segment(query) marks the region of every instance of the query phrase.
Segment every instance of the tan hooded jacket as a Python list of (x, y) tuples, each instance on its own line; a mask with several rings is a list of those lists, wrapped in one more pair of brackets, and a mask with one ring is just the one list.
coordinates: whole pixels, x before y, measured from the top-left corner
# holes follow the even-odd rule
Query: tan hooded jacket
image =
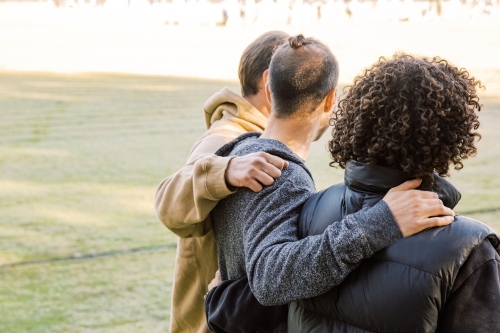
[(155, 208), (158, 217), (166, 227), (179, 236), (172, 293), (170, 333), (208, 332), (204, 311), (203, 297), (218, 267), (216, 246), (212, 230), (211, 211), (219, 201), (234, 192), (226, 186), (225, 171), (232, 157), (220, 157), (213, 155), (221, 146), (242, 134), (252, 131), (263, 131), (268, 119), (245, 99), (227, 88), (225, 88), (207, 100), (204, 107), (207, 132), (196, 142), (191, 151), (186, 165), (173, 175), (163, 180), (158, 187), (155, 198)]

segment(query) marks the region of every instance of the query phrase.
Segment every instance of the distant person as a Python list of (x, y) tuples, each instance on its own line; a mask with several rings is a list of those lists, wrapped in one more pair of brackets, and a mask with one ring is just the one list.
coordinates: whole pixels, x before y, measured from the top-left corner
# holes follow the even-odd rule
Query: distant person
[[(328, 127), (333, 111), (338, 80), (338, 63), (328, 47), (316, 40), (297, 35), (275, 50), (269, 68), (269, 82), (266, 86), (267, 97), (271, 104), (270, 117), (265, 132), (244, 134), (220, 149), (217, 154), (223, 156), (239, 156), (260, 152), (266, 152), (283, 158), (290, 163), (278, 179), (258, 193), (243, 188), (219, 202), (212, 212), (213, 226), (219, 257), (219, 269), (222, 280), (248, 279), (249, 287), (259, 302), (264, 305), (281, 305), (300, 299), (319, 295), (342, 282), (363, 260), (400, 239), (432, 226), (448, 224), (453, 221), (453, 212), (443, 206), (435, 193), (405, 190), (420, 183), (415, 181), (396, 187), (374, 206), (337, 219), (326, 218), (323, 223), (336, 222), (328, 226), (322, 234), (299, 240), (297, 236), (297, 224), (302, 206), (316, 191), (312, 177), (304, 163), (308, 155), (311, 143), (319, 138)], [(237, 320), (219, 321), (213, 329), (231, 332), (242, 332), (261, 331), (265, 322), (254, 317), (255, 313), (249, 308), (241, 307), (242, 316)], [(288, 309), (285, 304), (284, 315), (275, 327), (265, 327), (276, 332), (286, 332), (286, 313)], [(233, 298), (229, 306), (219, 310), (229, 311), (242, 306), (242, 298)], [(329, 203), (332, 207), (343, 204), (340, 198)], [(448, 216), (428, 218), (442, 215)]]

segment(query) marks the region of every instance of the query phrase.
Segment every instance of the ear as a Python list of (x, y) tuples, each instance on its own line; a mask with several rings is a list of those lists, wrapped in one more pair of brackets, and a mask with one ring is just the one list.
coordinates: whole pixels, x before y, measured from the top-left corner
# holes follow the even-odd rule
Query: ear
[(267, 69), (263, 72), (262, 79), (263, 86), (266, 86), (267, 82), (268, 84), (269, 78), (269, 69)]
[(272, 100), (270, 86), (268, 80), (265, 85), (265, 91), (267, 100), (270, 105), (272, 105)]
[(337, 88), (334, 88), (328, 92), (325, 98), (325, 101), (324, 108), (323, 112), (330, 112), (333, 108), (335, 104), (336, 100), (336, 94)]

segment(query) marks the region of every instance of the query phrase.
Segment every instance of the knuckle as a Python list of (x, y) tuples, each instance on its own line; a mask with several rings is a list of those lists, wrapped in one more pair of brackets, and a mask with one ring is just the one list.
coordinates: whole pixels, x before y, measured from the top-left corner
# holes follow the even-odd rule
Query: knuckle
[(250, 161), (250, 165), (254, 167), (259, 165), (260, 163), (260, 159), (258, 158), (252, 158)]

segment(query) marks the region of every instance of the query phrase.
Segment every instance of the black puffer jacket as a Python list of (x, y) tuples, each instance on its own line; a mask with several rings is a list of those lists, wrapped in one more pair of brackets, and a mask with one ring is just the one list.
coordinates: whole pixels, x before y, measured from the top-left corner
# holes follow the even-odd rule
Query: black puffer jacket
[[(499, 249), (499, 239), (489, 227), (477, 221), (458, 215), (451, 226), (430, 229), (408, 238), (403, 239), (376, 254), (371, 258), (366, 260), (339, 285), (323, 295), (292, 303), (289, 309), (288, 332), (340, 332), (345, 333), (378, 332), (435, 332), (438, 328), (438, 318), (442, 312), (454, 285), (459, 270), (469, 256), (473, 249), (486, 242), (490, 248)], [(299, 237), (303, 237), (321, 233), (330, 224), (341, 219), (346, 215), (378, 203), (389, 189), (398, 185), (407, 180), (403, 173), (393, 169), (349, 161), (346, 166), (345, 177), (345, 184), (339, 184), (315, 195), (303, 207), (299, 228)], [(447, 207), (453, 208), (461, 197), (458, 191), (443, 178), (436, 176), (434, 182), (434, 190)], [(495, 331), (500, 331), (500, 327), (493, 327)], [(489, 302), (499, 302), (495, 298)]]

